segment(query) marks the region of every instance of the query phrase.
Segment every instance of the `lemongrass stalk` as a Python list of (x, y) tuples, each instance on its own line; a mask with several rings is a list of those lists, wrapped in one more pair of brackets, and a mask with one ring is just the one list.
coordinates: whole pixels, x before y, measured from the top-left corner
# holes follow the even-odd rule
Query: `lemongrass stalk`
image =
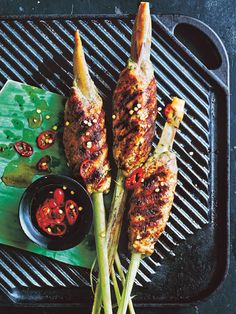
[(131, 259), (128, 271), (126, 278), (125, 285), (123, 289), (122, 295), (117, 314), (126, 314), (127, 309), (131, 294), (134, 282), (137, 272), (139, 268), (140, 263), (142, 256), (142, 254), (141, 253), (133, 252), (131, 256)]
[[(111, 207), (108, 221), (106, 235), (106, 239), (108, 247), (108, 253), (109, 269), (111, 270), (114, 261), (114, 257), (118, 246), (121, 229), (123, 216), (125, 208), (125, 205), (127, 194), (126, 190), (124, 188), (124, 184), (125, 178), (121, 170), (118, 168), (117, 174)], [(99, 314), (101, 311), (102, 302), (101, 293), (101, 284), (99, 279), (96, 289), (92, 311), (92, 314)], [(100, 273), (99, 276), (100, 279)]]
[(110, 275), (109, 268), (108, 257), (106, 237), (106, 229), (105, 214), (105, 210), (103, 198), (103, 194), (98, 192), (94, 192), (92, 196), (94, 207), (94, 227), (96, 247), (98, 265), (99, 267), (100, 279), (99, 279), (101, 287), (101, 292), (104, 308), (104, 312), (107, 314), (112, 314), (112, 306), (111, 299), (109, 273)]
[[(111, 274), (112, 280), (114, 285), (114, 289), (116, 297), (117, 303), (119, 305), (121, 298), (121, 296), (119, 288), (116, 277), (114, 267), (112, 267)], [(119, 274), (122, 280), (122, 285), (126, 284), (125, 283), (125, 278), (120, 261), (118, 254), (116, 254), (115, 259), (116, 266)], [(131, 298), (128, 305), (130, 314), (135, 314), (135, 312)]]
[(112, 268), (111, 271), (111, 276), (114, 287), (115, 294), (118, 306), (119, 305), (119, 301), (120, 303), (121, 296), (118, 284), (116, 277), (115, 271), (113, 266)]
[(127, 192), (124, 187), (125, 178), (123, 174), (122, 170), (118, 169), (117, 174), (115, 187), (112, 201), (111, 208), (109, 215), (107, 227), (107, 232), (108, 254), (109, 266), (111, 270), (111, 268), (113, 264), (116, 252), (117, 252), (119, 241), (124, 213), (125, 209), (125, 205), (127, 196)]
[(102, 299), (100, 278), (100, 272), (99, 275), (98, 280), (95, 292), (93, 305), (92, 310), (92, 314), (100, 314), (102, 306)]
[(86, 98), (90, 98), (97, 94), (97, 90), (89, 74), (89, 71), (88, 66), (86, 62), (81, 39), (80, 37), (78, 29), (75, 33), (75, 47), (73, 57), (73, 62), (74, 80), (73, 84), (75, 87), (79, 87), (81, 92)]
[[(115, 256), (115, 262), (118, 272), (119, 275), (122, 281), (123, 288), (125, 285), (125, 277), (124, 273), (122, 269), (122, 267), (118, 253)], [(129, 303), (128, 305), (130, 314), (135, 314), (135, 311), (133, 305), (132, 300), (130, 297)]]

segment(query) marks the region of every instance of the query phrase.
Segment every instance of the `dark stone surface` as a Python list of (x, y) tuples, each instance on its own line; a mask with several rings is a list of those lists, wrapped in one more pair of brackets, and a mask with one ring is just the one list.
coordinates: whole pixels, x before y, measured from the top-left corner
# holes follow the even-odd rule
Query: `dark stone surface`
[[(236, 4), (236, 0), (174, 0), (170, 1), (151, 1), (153, 13), (164, 14), (170, 14), (175, 13), (187, 15), (197, 18), (203, 21), (213, 28), (223, 41), (228, 52), (230, 60), (231, 72), (231, 141), (230, 145), (231, 161), (231, 246), (230, 267), (228, 276), (218, 291), (208, 300), (194, 307), (189, 307), (162, 309), (138, 310), (137, 313), (154, 314), (152, 313), (173, 314), (192, 314), (196, 313), (213, 314), (230, 314), (236, 313), (236, 298), (235, 296), (236, 288), (236, 211), (235, 207), (236, 201), (236, 103)], [(18, 15), (61, 14), (109, 14), (135, 13), (139, 1), (81, 0), (74, 1), (70, 0), (36, 0), (32, 1), (28, 0), (1, 0), (0, 11), (0, 15)], [(8, 300), (2, 295), (0, 295), (0, 302), (1, 304), (0, 313), (35, 313), (47, 313), (54, 314), (80, 313), (84, 314), (85, 310), (73, 309), (62, 309), (64, 308), (50, 310), (44, 309), (19, 309), (15, 306), (10, 308), (8, 306)]]

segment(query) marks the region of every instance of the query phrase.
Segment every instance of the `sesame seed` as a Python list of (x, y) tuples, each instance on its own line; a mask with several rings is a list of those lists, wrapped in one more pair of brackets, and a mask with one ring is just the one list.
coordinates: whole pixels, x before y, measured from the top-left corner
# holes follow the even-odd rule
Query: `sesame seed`
[(85, 123), (83, 124), (88, 124), (88, 121), (86, 120), (82, 121)]
[(50, 118), (49, 114), (48, 116), (47, 114), (45, 117), (46, 120), (49, 120)]
[(83, 210), (83, 207), (79, 206), (81, 207), (78, 207), (78, 210), (81, 211)]
[(129, 113), (131, 115), (133, 115), (134, 111), (132, 110), (130, 110)]
[(48, 163), (44, 162), (43, 161), (42, 166), (46, 166), (47, 164)]
[(134, 107), (134, 111), (138, 111), (138, 107)]
[(101, 235), (102, 238), (105, 238), (106, 236), (105, 232), (102, 232)]
[(116, 115), (113, 114), (112, 117), (113, 121), (114, 120), (116, 119)]
[(33, 121), (35, 124), (37, 121), (37, 119), (34, 118)]
[(192, 151), (188, 153), (190, 154), (188, 155), (193, 156), (194, 152), (193, 153)]
[(160, 185), (163, 186), (166, 184), (163, 182), (161, 182)]
[(53, 191), (50, 191), (49, 194), (53, 194)]
[(86, 132), (86, 136), (89, 136), (91, 134), (88, 132)]
[(70, 192), (71, 195), (74, 195), (75, 193), (72, 189)]
[(70, 122), (69, 124), (69, 121), (66, 121), (65, 124), (67, 126), (69, 126)]
[(70, 206), (70, 209), (73, 209), (74, 207), (74, 205), (72, 203)]
[(62, 214), (63, 214), (63, 210), (59, 209), (59, 213)]
[(51, 139), (49, 139), (48, 142), (50, 144), (54, 141)]
[(160, 107), (158, 107), (158, 111), (161, 111), (163, 109)]
[(91, 141), (87, 142), (87, 146), (86, 144), (87, 148), (91, 148), (92, 146), (92, 142)]
[(62, 187), (64, 191), (65, 190), (68, 188), (65, 186)]
[(58, 127), (59, 126), (55, 125), (51, 128), (56, 131), (58, 128)]
[(159, 192), (160, 190), (161, 189), (157, 188), (156, 187), (155, 192)]
[(97, 119), (93, 119), (93, 123), (97, 123)]
[(92, 125), (92, 123), (90, 122), (88, 122), (88, 126), (91, 127)]
[(51, 232), (51, 228), (47, 227), (49, 228), (47, 228), (48, 232)]
[(142, 106), (139, 102), (137, 105), (138, 108), (141, 108)]
[(41, 110), (39, 109), (36, 110), (37, 113), (41, 113)]

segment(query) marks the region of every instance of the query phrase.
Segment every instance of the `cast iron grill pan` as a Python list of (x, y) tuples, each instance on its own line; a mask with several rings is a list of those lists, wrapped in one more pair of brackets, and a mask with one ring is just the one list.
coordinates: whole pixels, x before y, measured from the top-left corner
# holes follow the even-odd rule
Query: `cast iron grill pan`
[[(227, 55), (222, 44), (213, 31), (199, 21), (187, 17), (169, 16), (153, 16), (153, 26), (152, 59), (155, 69), (159, 114), (156, 126), (156, 138), (153, 145), (157, 142), (164, 124), (162, 110), (174, 94), (186, 100), (186, 114), (176, 137), (174, 148), (177, 154), (179, 170), (178, 185), (171, 216), (164, 233), (159, 240), (154, 254), (142, 261), (135, 284), (136, 306), (167, 304), (193, 303), (211, 294), (223, 279), (227, 268), (228, 234), (228, 110), (229, 95)], [(111, 98), (119, 73), (124, 67), (129, 55), (133, 16), (86, 16), (84, 17), (61, 17), (1, 18), (0, 23), (0, 88), (9, 79), (20, 81), (67, 96), (72, 82), (72, 57), (74, 42), (74, 31), (79, 28), (92, 77), (104, 100), (107, 116), (111, 115)], [(0, 286), (12, 301), (22, 303), (46, 304), (55, 305), (60, 302), (87, 306), (92, 300), (88, 270), (71, 266), (9, 247), (0, 246)], [(209, 69), (187, 48), (179, 40), (184, 32), (175, 35), (174, 29), (180, 24), (190, 26), (209, 40), (213, 51), (208, 51), (218, 57), (218, 63), (214, 70)], [(129, 256), (124, 248), (121, 257), (125, 271), (129, 263)], [(108, 128), (112, 127), (108, 118)]]

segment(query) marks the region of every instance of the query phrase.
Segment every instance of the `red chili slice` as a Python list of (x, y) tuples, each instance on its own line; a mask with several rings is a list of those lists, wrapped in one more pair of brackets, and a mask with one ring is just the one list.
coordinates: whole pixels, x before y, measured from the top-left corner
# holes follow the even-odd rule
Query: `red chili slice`
[(143, 169), (140, 167), (133, 171), (130, 176), (126, 179), (125, 184), (125, 188), (131, 190), (132, 190), (139, 186), (143, 177)]
[(49, 224), (50, 225), (44, 227), (43, 230), (48, 234), (52, 236), (60, 236), (64, 235), (67, 229), (67, 228), (65, 223), (58, 223), (54, 224), (53, 223)]
[(24, 157), (28, 157), (32, 155), (33, 153), (33, 149), (31, 145), (23, 141), (19, 141), (14, 144), (14, 147), (18, 154)]
[(64, 200), (64, 193), (62, 189), (58, 188), (54, 191), (54, 192), (53, 196), (55, 201), (59, 207), (60, 206), (63, 204)]
[(51, 161), (51, 157), (47, 155), (43, 157), (38, 161), (38, 162), (36, 166), (36, 169), (39, 171), (48, 171), (49, 169), (49, 165)]
[(48, 207), (42, 206), (44, 207), (39, 207), (36, 213), (36, 216), (37, 222), (40, 228), (44, 229), (46, 226), (50, 224), (50, 220), (48, 219), (48, 215), (50, 211), (50, 208)]
[(47, 131), (43, 131), (37, 138), (37, 146), (41, 149), (43, 150), (48, 148), (52, 146), (54, 143), (56, 139), (56, 133), (52, 131), (48, 130)]
[(62, 223), (65, 218), (65, 214), (63, 210), (58, 207), (54, 199), (47, 199), (41, 207), (39, 207), (36, 213), (36, 218), (38, 223), (40, 227), (43, 226), (44, 226), (45, 222), (48, 223)]
[(67, 220), (69, 224), (69, 225), (73, 225), (76, 221), (78, 217), (79, 213), (77, 204), (72, 200), (68, 200), (65, 205), (65, 211)]
[(58, 205), (56, 201), (54, 200), (56, 199), (50, 199), (48, 200), (48, 204), (51, 210), (52, 209), (53, 209), (57, 207)]
[(166, 118), (167, 120), (169, 115), (170, 111), (174, 110), (172, 108), (172, 104), (171, 103), (167, 105), (166, 106), (164, 109), (164, 114)]
[(83, 179), (87, 179), (94, 171), (95, 170), (94, 161), (90, 160), (85, 160), (81, 163), (80, 170), (80, 174)]

